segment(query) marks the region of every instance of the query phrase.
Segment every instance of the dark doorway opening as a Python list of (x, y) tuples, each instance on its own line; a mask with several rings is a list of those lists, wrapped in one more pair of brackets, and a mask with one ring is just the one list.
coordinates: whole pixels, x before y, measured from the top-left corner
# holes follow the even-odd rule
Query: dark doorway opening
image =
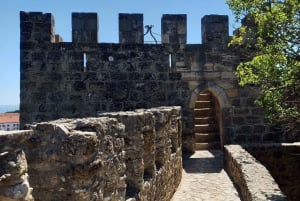
[(195, 126), (194, 124), (195, 137), (194, 150), (204, 150), (219, 149), (221, 148), (220, 135), (220, 108), (219, 104), (217, 100), (211, 92), (206, 90), (199, 94), (195, 103), (194, 113), (195, 119), (194, 118)]

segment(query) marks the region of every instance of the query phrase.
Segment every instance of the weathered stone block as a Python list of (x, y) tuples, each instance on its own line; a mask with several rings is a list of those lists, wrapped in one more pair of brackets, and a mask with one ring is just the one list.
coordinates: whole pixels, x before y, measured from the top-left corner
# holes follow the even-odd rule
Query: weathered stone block
[(75, 43), (79, 43), (77, 42), (84, 43), (97, 43), (98, 41), (98, 18), (97, 13), (72, 13), (72, 41)]
[(239, 90), (237, 89), (229, 89), (225, 90), (228, 97), (231, 98), (238, 97), (239, 95)]
[[(36, 200), (51, 200), (55, 199), (72, 200), (108, 199), (106, 197), (113, 197), (117, 199), (123, 198), (125, 194), (125, 182), (123, 179), (125, 171), (124, 154), (123, 152), (124, 142), (121, 137), (124, 130), (124, 126), (116, 122), (116, 120), (107, 118), (92, 118), (88, 119), (66, 120), (38, 124), (33, 126), (34, 132), (33, 136), (27, 141), (31, 149), (28, 154), (28, 162), (30, 165), (29, 174), (33, 176), (29, 180), (33, 183), (34, 189), (33, 193)], [(56, 193), (53, 193), (53, 189), (57, 189)], [(50, 181), (45, 184), (45, 180)]]
[(245, 115), (249, 114), (250, 110), (247, 108), (240, 107), (236, 107), (236, 109), (235, 107), (233, 111), (235, 115)]
[(241, 100), (238, 98), (232, 100), (232, 105), (236, 107), (240, 106), (241, 104)]
[(203, 75), (205, 78), (206, 79), (210, 79), (208, 80), (213, 79), (220, 79), (221, 77), (221, 73), (219, 72), (204, 72)]
[(265, 167), (259, 163), (256, 162), (255, 158), (248, 153), (248, 152), (238, 145), (226, 145), (224, 151), (225, 164), (226, 170), (229, 175), (235, 184), (238, 186), (242, 200), (250, 201), (253, 200), (262, 200), (275, 199), (279, 201), (286, 201), (287, 199), (285, 195), (281, 191), (276, 183)]
[(86, 90), (86, 84), (83, 82), (78, 81), (74, 82), (74, 83), (73, 87), (74, 91), (82, 91)]
[(238, 134), (242, 134), (245, 135), (253, 133), (253, 128), (254, 127), (245, 125), (240, 127), (236, 130), (237, 135)]
[(128, 44), (140, 43), (141, 45), (144, 41), (143, 32), (143, 14), (128, 14), (120, 13), (119, 16), (119, 43)]
[(248, 124), (257, 124), (262, 123), (262, 119), (258, 116), (246, 116), (245, 119)]
[(162, 30), (161, 28), (162, 36), (162, 43), (165, 44), (186, 44), (187, 31), (187, 21), (186, 17), (188, 17), (184, 14), (178, 15), (170, 15), (164, 14), (162, 17), (161, 22)]
[(231, 89), (235, 87), (234, 82), (232, 81), (227, 81), (229, 80), (225, 81), (219, 80), (220, 81), (216, 81), (216, 84), (226, 90), (229, 89)]
[(5, 132), (0, 130), (0, 200), (7, 201), (33, 201), (32, 192), (32, 188), (28, 181), (28, 165), (24, 151), (24, 142), (31, 137), (32, 133), (31, 131), (9, 131)]
[(221, 75), (221, 79), (232, 79), (230, 80), (235, 79), (236, 79), (236, 74), (235, 76), (234, 72), (222, 72)]
[(228, 25), (228, 16), (220, 15), (206, 15), (208, 16), (204, 16), (201, 20), (202, 28), (202, 38), (203, 44), (207, 47), (205, 48), (220, 49), (226, 49), (227, 47), (229, 37), (228, 30), (229, 30)]
[(241, 125), (245, 123), (245, 121), (244, 117), (240, 116), (236, 116), (238, 117), (232, 117), (232, 123), (237, 125)]
[(235, 136), (234, 138), (234, 142), (239, 144), (243, 144), (247, 142), (247, 136), (245, 134), (241, 133), (241, 134)]

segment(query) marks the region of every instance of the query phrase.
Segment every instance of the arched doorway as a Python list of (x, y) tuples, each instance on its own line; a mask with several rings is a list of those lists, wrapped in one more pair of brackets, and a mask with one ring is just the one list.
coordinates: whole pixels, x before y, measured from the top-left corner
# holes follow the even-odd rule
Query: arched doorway
[(220, 105), (218, 101), (214, 95), (208, 90), (204, 90), (198, 94), (195, 102), (194, 113), (194, 120), (195, 124), (194, 125), (195, 136), (194, 150), (220, 149), (222, 145), (221, 141), (220, 132), (222, 130), (221, 125), (222, 127), (221, 120), (222, 116), (221, 114)]

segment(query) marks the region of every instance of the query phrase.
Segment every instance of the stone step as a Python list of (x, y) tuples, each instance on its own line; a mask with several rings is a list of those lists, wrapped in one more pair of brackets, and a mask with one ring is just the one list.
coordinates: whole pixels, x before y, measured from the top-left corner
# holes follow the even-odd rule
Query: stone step
[(222, 148), (220, 146), (220, 142), (210, 142), (208, 143), (195, 143), (194, 146), (195, 150), (209, 150), (218, 149)]
[(219, 129), (218, 128), (216, 124), (197, 124), (199, 125), (195, 125), (194, 128), (194, 132), (197, 133), (206, 133), (215, 132)]
[(201, 108), (199, 109), (195, 108), (194, 111), (195, 117), (210, 117), (214, 116), (214, 113), (213, 108)]
[(199, 93), (197, 100), (200, 101), (210, 101), (211, 99), (211, 94), (209, 93), (201, 93), (200, 95)]
[(214, 142), (219, 141), (220, 138), (218, 133), (195, 133), (195, 141), (196, 143), (209, 142)]
[(196, 101), (195, 104), (195, 108), (211, 108), (212, 106), (212, 101)]
[(214, 117), (195, 117), (195, 122), (194, 122), (196, 125), (201, 124), (215, 124), (215, 120)]

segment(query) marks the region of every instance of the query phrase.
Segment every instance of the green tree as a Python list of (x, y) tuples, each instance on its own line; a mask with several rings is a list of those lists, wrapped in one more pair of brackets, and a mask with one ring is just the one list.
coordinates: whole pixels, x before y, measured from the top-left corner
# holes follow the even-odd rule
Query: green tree
[(237, 74), (240, 85), (252, 84), (260, 87), (260, 95), (256, 102), (265, 109), (267, 116), (274, 122), (280, 123), (284, 128), (289, 139), (300, 139), (300, 48), (300, 0), (227, 0), (227, 3), (234, 14), (237, 22), (241, 22), (242, 26), (237, 29), (237, 33), (233, 38), (230, 44), (244, 51), (246, 56), (243, 62), (241, 62), (237, 68)]

